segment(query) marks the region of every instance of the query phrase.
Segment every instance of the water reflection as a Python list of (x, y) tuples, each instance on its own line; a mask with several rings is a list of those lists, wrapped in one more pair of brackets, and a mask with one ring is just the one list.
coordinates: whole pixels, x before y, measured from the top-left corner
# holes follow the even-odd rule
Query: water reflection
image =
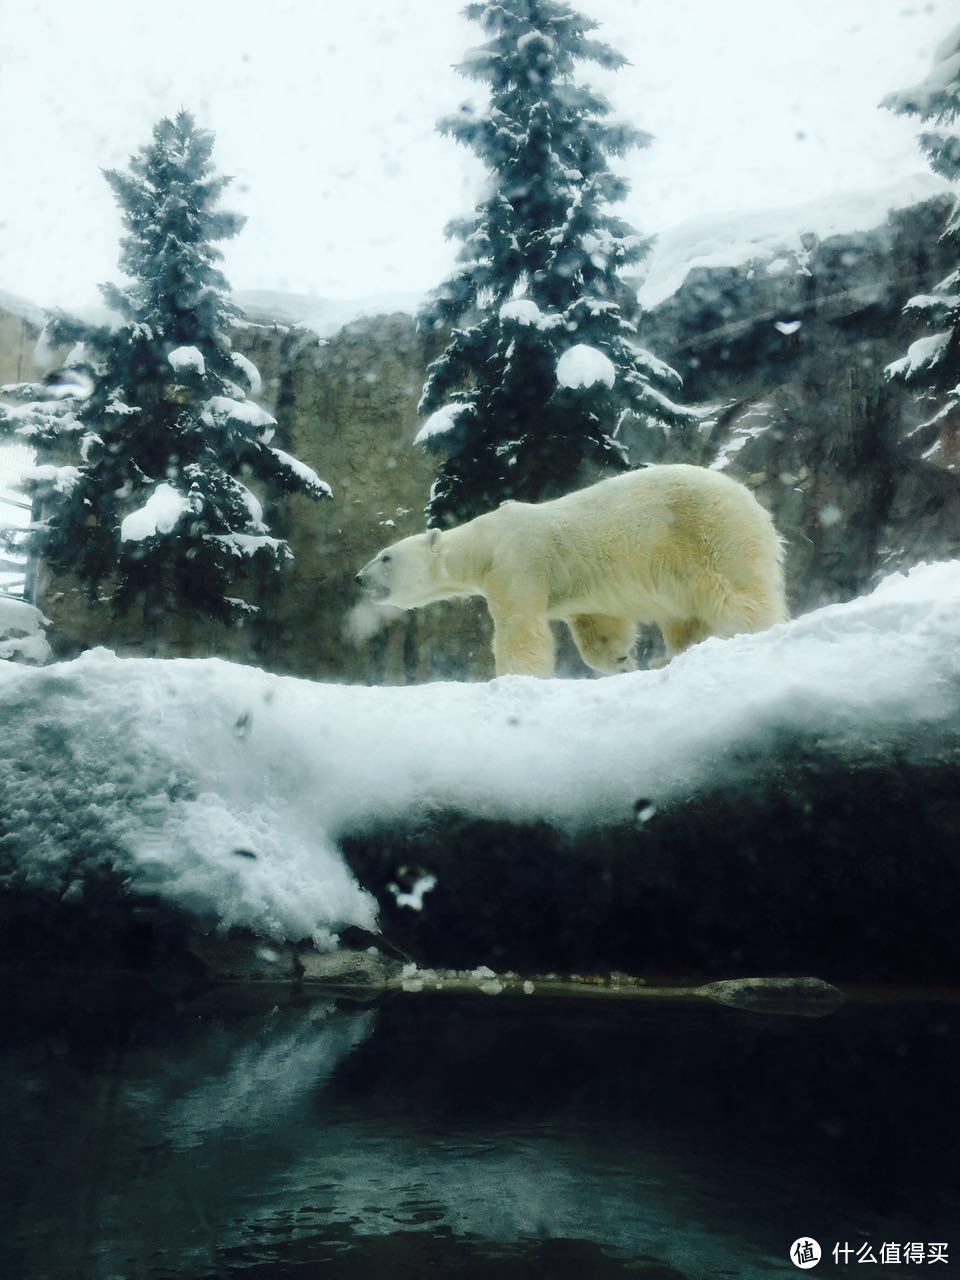
[(829, 1250), (836, 1240), (949, 1240), (949, 1224), (960, 1221), (955, 1155), (960, 1129), (952, 1085), (960, 1038), (953, 1006), (848, 1007), (823, 1021), (766, 1018), (727, 1009), (529, 1001), (393, 998), (375, 1006), (234, 991), (174, 1009), (51, 1003), (22, 990), (10, 1013), (0, 1106), (5, 1141), (1, 1274), (40, 1280), (155, 1280), (205, 1276), (380, 1276), (438, 1274), (470, 1276), (759, 1275), (783, 1269), (788, 1243), (809, 1232)]

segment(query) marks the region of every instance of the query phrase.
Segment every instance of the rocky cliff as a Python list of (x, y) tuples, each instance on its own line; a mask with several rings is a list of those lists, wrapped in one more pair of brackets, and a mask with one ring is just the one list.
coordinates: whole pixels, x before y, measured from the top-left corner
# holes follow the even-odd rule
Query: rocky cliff
[(895, 211), (873, 231), (837, 235), (820, 242), (812, 232), (792, 250), (734, 268), (694, 269), (679, 290), (642, 319), (642, 339), (683, 373), (687, 399), (717, 406), (701, 431), (652, 439), (628, 424), (625, 431), (634, 455), (660, 460), (684, 460), (722, 468), (751, 487), (772, 513), (787, 544), (789, 591), (795, 612), (860, 594), (878, 575), (925, 560), (960, 554), (960, 437), (956, 423), (944, 426), (936, 458), (922, 456), (934, 440), (906, 441), (921, 417), (913, 397), (885, 378), (884, 370), (919, 334), (900, 314), (905, 300), (942, 279), (953, 265), (937, 241), (950, 201), (940, 196), (908, 210)]

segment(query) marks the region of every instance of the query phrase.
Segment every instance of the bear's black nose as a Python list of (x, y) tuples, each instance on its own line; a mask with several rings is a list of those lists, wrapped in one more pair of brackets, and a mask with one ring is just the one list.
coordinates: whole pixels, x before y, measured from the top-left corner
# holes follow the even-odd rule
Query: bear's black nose
[(362, 585), (363, 577), (362, 573), (358, 573), (355, 577), (356, 584)]

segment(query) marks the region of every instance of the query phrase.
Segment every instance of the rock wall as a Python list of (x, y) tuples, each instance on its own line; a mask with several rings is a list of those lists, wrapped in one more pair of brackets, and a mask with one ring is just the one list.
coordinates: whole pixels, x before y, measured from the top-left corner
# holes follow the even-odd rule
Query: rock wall
[(489, 623), (481, 603), (456, 602), (409, 614), (388, 613), (362, 600), (354, 579), (357, 572), (384, 544), (422, 530), (434, 464), (410, 444), (417, 427), (416, 409), (427, 364), (439, 350), (438, 340), (419, 334), (411, 317), (399, 314), (354, 322), (326, 343), (301, 330), (246, 329), (237, 342), (261, 370), (269, 404), (279, 420), (278, 443), (317, 470), (334, 488), (334, 502), (319, 505), (298, 497), (267, 518), (290, 541), (296, 559), (291, 571), (277, 576), (264, 595), (262, 617), (250, 627), (256, 658), (272, 669), (289, 673), (365, 682), (410, 683), (439, 678), (463, 679), (484, 674), (490, 650)]
[[(718, 466), (750, 485), (773, 514), (787, 544), (790, 599), (795, 613), (860, 593), (881, 573), (925, 559), (960, 555), (960, 431), (945, 425), (936, 457), (902, 441), (921, 418), (913, 397), (884, 379), (883, 367), (903, 353), (918, 331), (899, 314), (906, 298), (935, 284), (952, 266), (937, 241), (948, 203), (942, 196), (891, 217), (873, 232), (827, 239), (804, 237), (802, 251), (739, 268), (691, 271), (680, 290), (641, 320), (641, 341), (684, 374), (686, 401), (716, 406), (701, 428), (664, 434), (627, 421), (622, 431), (634, 461), (685, 461)], [(295, 564), (248, 587), (261, 614), (236, 632), (176, 617), (161, 636), (143, 636), (136, 617), (117, 623), (106, 608), (87, 603), (72, 584), (41, 579), (39, 602), (56, 624), (51, 638), (62, 654), (102, 642), (125, 652), (222, 655), (305, 677), (374, 683), (413, 683), (436, 678), (481, 679), (491, 675), (489, 621), (478, 602), (456, 602), (393, 618), (361, 601), (353, 579), (358, 568), (383, 544), (421, 529), (434, 463), (411, 447), (425, 367), (439, 349), (439, 338), (418, 333), (411, 317), (399, 314), (354, 322), (326, 342), (301, 329), (259, 323), (237, 331), (236, 346), (259, 366), (265, 383), (261, 399), (279, 418), (278, 443), (315, 468), (334, 487), (334, 502), (318, 504), (294, 497), (266, 518), (294, 547)], [(0, 312), (0, 365), (5, 379), (32, 377), (27, 358), (36, 336), (28, 320)], [(560, 641), (560, 669), (567, 674), (586, 674), (570, 645)]]
[(680, 291), (643, 319), (642, 340), (682, 372), (686, 400), (718, 405), (714, 426), (654, 441), (629, 423), (625, 431), (633, 455), (719, 466), (749, 485), (773, 514), (787, 545), (787, 575), (792, 606), (796, 612), (858, 595), (881, 574), (916, 562), (960, 555), (960, 423), (944, 424), (936, 457), (922, 455), (934, 441), (903, 443), (921, 418), (914, 396), (886, 379), (883, 371), (920, 333), (901, 313), (904, 301), (941, 280), (954, 265), (938, 240), (950, 202), (940, 196), (910, 210), (895, 212), (875, 231), (817, 242), (811, 235), (806, 251), (744, 268), (691, 272)]

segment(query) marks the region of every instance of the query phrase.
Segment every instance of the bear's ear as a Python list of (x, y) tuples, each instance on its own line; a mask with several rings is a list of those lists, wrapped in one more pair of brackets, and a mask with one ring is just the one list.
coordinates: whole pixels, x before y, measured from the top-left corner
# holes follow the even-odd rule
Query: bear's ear
[(427, 544), (429, 549), (435, 552), (438, 550), (441, 537), (441, 529), (433, 528), (428, 531), (427, 538)]

